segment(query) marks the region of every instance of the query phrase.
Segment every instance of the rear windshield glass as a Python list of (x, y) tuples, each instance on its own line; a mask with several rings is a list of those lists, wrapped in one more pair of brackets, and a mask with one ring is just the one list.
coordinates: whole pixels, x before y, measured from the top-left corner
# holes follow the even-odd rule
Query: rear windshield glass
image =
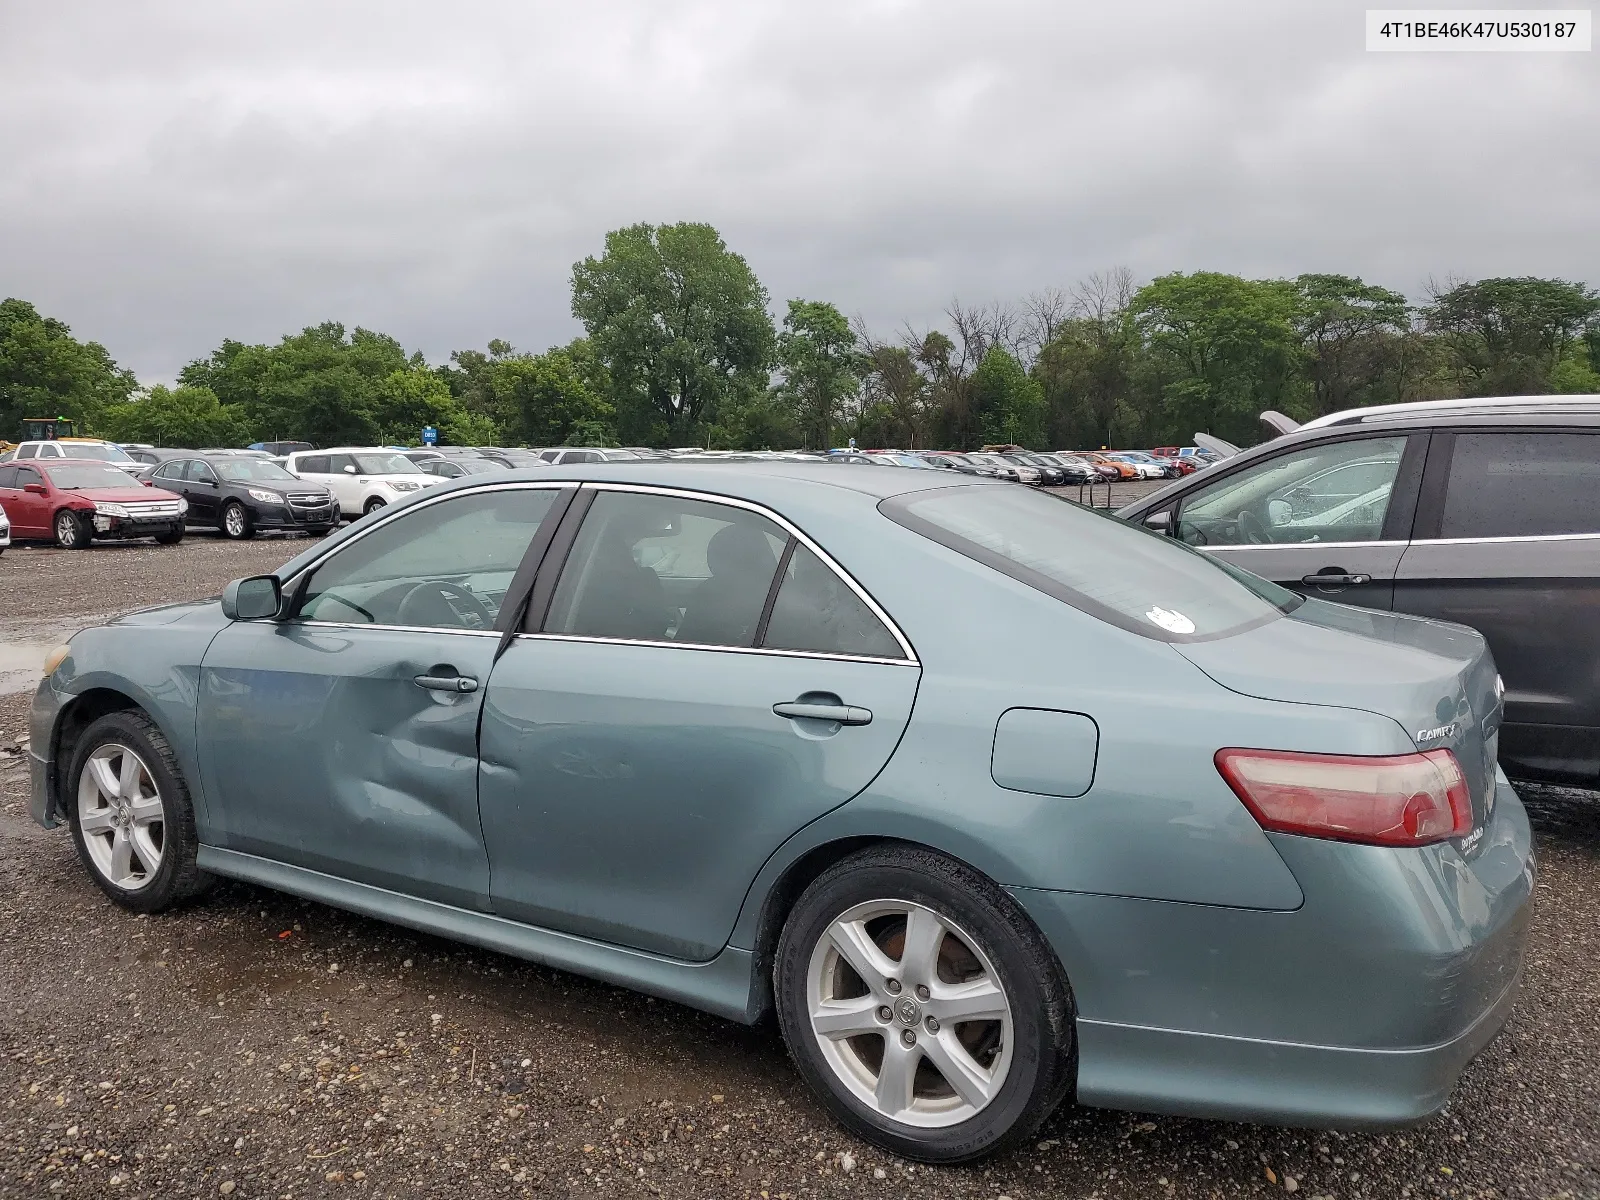
[(885, 515), (908, 528), (1105, 621), (1158, 641), (1189, 642), (1225, 637), (1276, 618), (1302, 602), (1294, 593), (1194, 550), (1177, 541), (1075, 503), (1019, 487), (966, 485), (892, 498), (879, 506)]

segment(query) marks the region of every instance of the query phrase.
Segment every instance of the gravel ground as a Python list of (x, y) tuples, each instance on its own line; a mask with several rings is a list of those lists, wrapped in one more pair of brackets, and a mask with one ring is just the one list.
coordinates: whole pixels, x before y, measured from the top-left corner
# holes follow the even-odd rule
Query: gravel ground
[[(973, 1168), (916, 1167), (845, 1137), (803, 1090), (772, 1028), (749, 1030), (663, 1002), (244, 885), (223, 884), (193, 907), (153, 918), (117, 910), (89, 884), (64, 831), (41, 831), (26, 818), (26, 774), (14, 757), (0, 763), (0, 1197), (106, 1194), (140, 1197), (462, 1196), (466, 1195), (798, 1197), (1228, 1197), (1302, 1193), (1308, 1197), (1600, 1197), (1600, 796), (1549, 788), (1522, 789), (1536, 822), (1542, 877), (1523, 993), (1507, 1030), (1468, 1070), (1448, 1111), (1423, 1127), (1381, 1135), (1294, 1131), (1065, 1107), (1029, 1148)], [(6, 617), (70, 628), (90, 614), (215, 593), (228, 578), (271, 568), (305, 543), (273, 540), (234, 545), (200, 536), (173, 548), (102, 546), (83, 553), (20, 549), (0, 557), (0, 608)], [(27, 697), (0, 696), (0, 748), (23, 736)]]

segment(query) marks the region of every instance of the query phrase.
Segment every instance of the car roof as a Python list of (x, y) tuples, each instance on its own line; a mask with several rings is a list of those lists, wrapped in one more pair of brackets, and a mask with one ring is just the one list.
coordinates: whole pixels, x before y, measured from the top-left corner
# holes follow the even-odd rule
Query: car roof
[(1490, 397), (1412, 402), (1346, 410), (1324, 415), (1302, 424), (1293, 432), (1356, 424), (1366, 424), (1387, 420), (1447, 419), (1453, 417), (1497, 417), (1547, 414), (1580, 416), (1593, 415), (1600, 416), (1600, 395), (1575, 395), (1571, 396), (1528, 396)]
[(913, 492), (964, 486), (1012, 487), (1008, 483), (985, 481), (941, 472), (880, 469), (868, 463), (853, 464), (824, 461), (679, 459), (675, 460), (644, 460), (552, 466), (541, 469), (518, 469), (494, 476), (496, 483), (520, 480), (619, 483), (715, 492), (777, 502), (779, 497), (813, 488), (844, 490), (878, 500)]

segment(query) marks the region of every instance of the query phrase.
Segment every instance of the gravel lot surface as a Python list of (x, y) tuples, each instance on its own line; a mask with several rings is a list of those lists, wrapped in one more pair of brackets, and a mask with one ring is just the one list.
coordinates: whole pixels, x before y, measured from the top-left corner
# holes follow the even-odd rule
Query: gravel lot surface
[[(753, 1030), (562, 973), (427, 937), (249, 886), (222, 884), (191, 908), (157, 917), (138, 917), (111, 906), (87, 880), (64, 830), (41, 831), (26, 816), (26, 770), (5, 752), (25, 734), (27, 695), (0, 696), (0, 1197), (52, 1195), (154, 1197), (478, 1196), (861, 1197), (1237, 1197), (1600, 1197), (1600, 796), (1543, 787), (1522, 789), (1536, 823), (1542, 872), (1523, 994), (1507, 1030), (1468, 1070), (1448, 1111), (1423, 1127), (1384, 1134), (1305, 1132), (1064, 1107), (1029, 1148), (973, 1168), (931, 1168), (905, 1163), (842, 1135), (797, 1081), (772, 1027)], [(99, 614), (216, 592), (230, 578), (275, 567), (306, 543), (275, 539), (235, 545), (199, 535), (174, 548), (99, 546), (82, 553), (19, 549), (0, 557), (0, 615), (13, 627), (72, 628)]]

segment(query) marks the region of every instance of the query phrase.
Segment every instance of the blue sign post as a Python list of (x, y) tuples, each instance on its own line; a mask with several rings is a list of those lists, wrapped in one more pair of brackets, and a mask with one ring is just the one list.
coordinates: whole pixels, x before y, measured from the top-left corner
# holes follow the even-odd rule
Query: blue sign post
[(438, 429), (430, 425), (424, 427), (422, 431), (422, 443), (429, 446), (435, 446), (438, 442)]

